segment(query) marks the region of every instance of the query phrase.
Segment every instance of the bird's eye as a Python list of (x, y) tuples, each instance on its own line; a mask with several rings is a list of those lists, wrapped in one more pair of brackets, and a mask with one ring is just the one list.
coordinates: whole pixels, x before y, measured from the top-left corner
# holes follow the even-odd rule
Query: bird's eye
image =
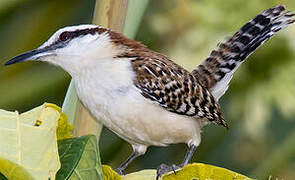
[(69, 39), (71, 35), (70, 34), (69, 32), (62, 32), (64, 33), (60, 34), (59, 38), (61, 41), (65, 41)]

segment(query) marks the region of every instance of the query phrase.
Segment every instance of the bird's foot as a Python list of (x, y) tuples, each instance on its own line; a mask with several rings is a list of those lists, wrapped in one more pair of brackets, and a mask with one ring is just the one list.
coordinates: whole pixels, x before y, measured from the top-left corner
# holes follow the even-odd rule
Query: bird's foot
[(176, 174), (176, 170), (180, 169), (182, 168), (181, 164), (180, 166), (178, 166), (174, 164), (171, 166), (169, 166), (165, 164), (161, 164), (157, 169), (157, 175), (156, 180), (160, 180), (159, 179), (162, 175), (167, 173), (170, 172), (174, 172), (172, 173)]
[(123, 169), (119, 167), (120, 168), (115, 169), (115, 172), (122, 176), (122, 175), (126, 175), (125, 174)]

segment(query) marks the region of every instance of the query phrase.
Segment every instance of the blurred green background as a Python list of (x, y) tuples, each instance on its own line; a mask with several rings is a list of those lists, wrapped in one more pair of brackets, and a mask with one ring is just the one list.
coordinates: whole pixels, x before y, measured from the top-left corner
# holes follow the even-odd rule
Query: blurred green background
[[(226, 119), (231, 127), (228, 131), (214, 125), (204, 128), (202, 142), (194, 156), (193, 161), (202, 162), (227, 168), (243, 174), (265, 180), (269, 176), (281, 179), (295, 179), (295, 44), (295, 25), (292, 26), (280, 33), (257, 50), (236, 73), (226, 94), (222, 97), (220, 102)], [(35, 48), (45, 41), (54, 32), (63, 26), (86, 23), (91, 23), (95, 0), (0, 0), (0, 99), (0, 109), (26, 111), (45, 102), (51, 102), (61, 106), (71, 77), (59, 68), (43, 63), (22, 63), (7, 67), (2, 66), (6, 60), (22, 52)], [(285, 4), (289, 10), (295, 11), (295, 0), (225, 0), (221, 1), (203, 0), (150, 0), (136, 38), (150, 48), (167, 55), (186, 68), (191, 70), (205, 59), (217, 43), (230, 36), (251, 18), (265, 9), (278, 4)], [(183, 143), (166, 147), (151, 147), (144, 156), (140, 157), (128, 168), (128, 172), (142, 169), (155, 168), (162, 163), (178, 163), (182, 161), (187, 147)], [(109, 131), (104, 127), (100, 142), (101, 154), (103, 163), (116, 167), (131, 153), (131, 147), (125, 142)]]

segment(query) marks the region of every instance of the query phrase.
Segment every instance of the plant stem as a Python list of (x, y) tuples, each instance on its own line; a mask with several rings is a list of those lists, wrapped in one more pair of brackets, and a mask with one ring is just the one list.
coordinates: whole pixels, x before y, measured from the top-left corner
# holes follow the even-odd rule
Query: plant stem
[[(134, 0), (97, 0), (93, 19), (93, 23), (109, 28), (117, 32), (123, 33), (130, 38), (134, 38), (140, 23), (141, 19), (148, 4), (149, 0), (140, 0), (142, 1)], [(70, 123), (74, 124), (74, 136), (80, 136), (88, 134), (95, 134), (99, 138), (102, 127), (90, 114), (88, 111), (81, 103), (78, 99), (75, 90), (73, 81), (71, 81), (64, 103), (62, 109), (67, 115), (68, 119)], [(126, 24), (125, 29), (124, 26), (125, 22)]]
[[(89, 112), (81, 103), (78, 99), (75, 90), (73, 81), (71, 81), (65, 100), (62, 110), (67, 114), (69, 122), (74, 123), (74, 133), (73, 131), (74, 136), (80, 136), (88, 134), (92, 134), (96, 135), (98, 139), (102, 128), (102, 125), (98, 123), (98, 121), (93, 118)], [(122, 1), (114, 0), (97, 0), (93, 19), (93, 23), (101, 25), (122, 33), (124, 28), (125, 19), (127, 11), (128, 0), (120, 0)]]

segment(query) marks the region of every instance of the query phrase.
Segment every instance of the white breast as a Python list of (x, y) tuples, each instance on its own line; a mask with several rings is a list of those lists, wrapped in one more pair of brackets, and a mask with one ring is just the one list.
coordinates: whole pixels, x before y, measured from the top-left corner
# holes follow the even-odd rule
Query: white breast
[(142, 144), (147, 146), (152, 145), (162, 146), (173, 143), (193, 143), (198, 145), (200, 141), (200, 126), (199, 121), (190, 117), (179, 115), (168, 111), (148, 99), (144, 98), (140, 93), (138, 89), (134, 86), (133, 81), (135, 75), (133, 71), (129, 60), (100, 60), (99, 64), (78, 77), (73, 77), (76, 85), (77, 93), (83, 103), (97, 119), (99, 121), (121, 137), (132, 144)]

